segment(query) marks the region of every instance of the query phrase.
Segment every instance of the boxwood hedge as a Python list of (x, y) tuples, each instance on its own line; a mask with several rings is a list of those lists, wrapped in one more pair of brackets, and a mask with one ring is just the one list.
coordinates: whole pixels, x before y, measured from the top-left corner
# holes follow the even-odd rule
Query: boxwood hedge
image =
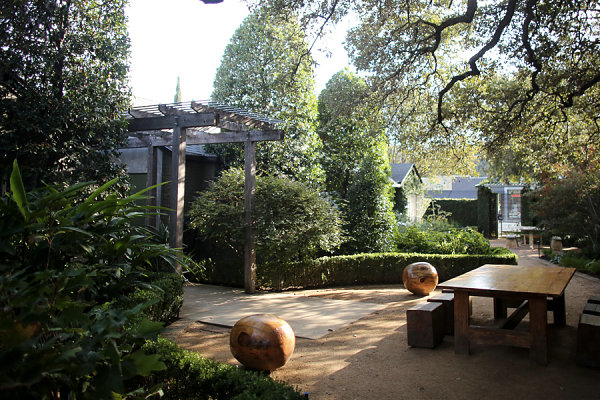
[[(144, 348), (146, 354), (151, 355), (157, 354), (166, 367), (143, 379), (141, 384), (146, 388), (162, 387), (162, 400), (212, 399), (260, 399), (269, 400), (302, 399), (303, 397), (297, 390), (285, 383), (271, 379), (268, 375), (261, 373), (242, 369), (232, 365), (220, 363), (202, 356), (196, 352), (180, 349), (176, 344), (160, 337), (156, 342), (148, 342)], [(133, 383), (140, 384), (139, 380)]]
[(407, 253), (379, 253), (324, 257), (303, 263), (283, 266), (267, 270), (259, 268), (258, 273), (260, 286), (268, 288), (280, 287), (284, 288), (299, 287), (312, 288), (316, 287), (373, 284), (396, 284), (402, 282), (402, 272), (407, 265), (415, 262), (424, 261), (433, 265), (437, 270), (440, 283), (486, 264), (509, 264), (516, 265), (518, 257), (507, 249), (497, 248), (492, 255), (450, 255)]

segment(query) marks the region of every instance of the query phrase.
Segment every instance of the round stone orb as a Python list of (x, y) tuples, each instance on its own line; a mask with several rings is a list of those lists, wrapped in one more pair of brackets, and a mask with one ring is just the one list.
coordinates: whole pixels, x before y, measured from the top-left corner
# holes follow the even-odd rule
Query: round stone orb
[(435, 289), (438, 283), (438, 274), (436, 269), (430, 264), (426, 262), (418, 262), (408, 265), (403, 271), (402, 279), (406, 289), (415, 294), (424, 296), (427, 295)]
[(230, 334), (230, 349), (234, 357), (246, 367), (253, 370), (272, 371), (284, 365), (293, 353), (295, 346), (295, 335), (289, 324), (281, 318), (271, 314), (258, 314), (245, 317), (239, 320), (233, 327)]

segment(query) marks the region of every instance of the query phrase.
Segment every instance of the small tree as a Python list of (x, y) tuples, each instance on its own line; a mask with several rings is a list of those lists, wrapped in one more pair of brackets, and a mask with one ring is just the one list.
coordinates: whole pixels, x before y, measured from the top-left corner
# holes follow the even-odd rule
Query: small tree
[[(284, 177), (257, 176), (257, 185), (255, 201), (254, 226), (257, 240), (257, 264), (259, 269), (306, 259), (315, 256), (321, 252), (328, 252), (337, 248), (342, 240), (341, 220), (339, 212), (328, 199), (306, 185)], [(241, 268), (243, 264), (244, 226), (244, 175), (241, 169), (229, 169), (194, 201), (190, 214), (192, 227), (197, 230), (202, 239), (210, 243), (215, 250), (214, 258), (219, 258), (220, 253), (233, 253)]]

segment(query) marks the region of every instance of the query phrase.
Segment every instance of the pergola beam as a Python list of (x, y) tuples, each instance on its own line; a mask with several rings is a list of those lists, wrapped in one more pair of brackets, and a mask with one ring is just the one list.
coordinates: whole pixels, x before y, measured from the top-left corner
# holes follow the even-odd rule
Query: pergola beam
[(156, 130), (171, 129), (177, 124), (180, 128), (207, 127), (217, 125), (217, 118), (215, 113), (211, 112), (207, 112), (203, 113), (189, 113), (182, 115), (168, 115), (130, 119), (128, 128), (129, 132)]
[[(267, 131), (255, 130), (235, 132), (224, 132), (216, 134), (200, 133), (194, 133), (193, 130), (187, 130), (186, 141), (188, 145), (218, 144), (221, 143), (243, 143), (249, 140), (254, 141), (277, 141), (283, 139), (283, 131), (279, 130), (273, 130)], [(171, 145), (172, 139), (172, 132), (158, 132), (154, 135), (146, 135), (132, 136), (128, 137), (128, 148), (132, 148), (147, 147), (151, 145), (155, 147)]]

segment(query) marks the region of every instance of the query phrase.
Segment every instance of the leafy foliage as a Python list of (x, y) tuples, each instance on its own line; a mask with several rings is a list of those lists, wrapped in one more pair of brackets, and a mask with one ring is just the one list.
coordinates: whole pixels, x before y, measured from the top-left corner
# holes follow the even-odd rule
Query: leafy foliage
[(343, 211), (346, 218), (346, 229), (350, 237), (345, 250), (349, 252), (390, 251), (393, 247), (392, 241), (394, 222), (392, 198), (393, 194), (389, 177), (391, 173), (387, 155), (387, 140), (379, 111), (372, 103), (370, 97), (371, 93), (364, 80), (346, 70), (337, 73), (332, 77), (319, 97), (319, 134), (323, 143), (321, 162), (326, 173), (326, 188), (340, 203), (344, 204)]
[[(257, 176), (257, 186), (255, 198), (254, 228), (256, 235), (256, 245), (258, 273), (264, 265), (276, 266), (312, 257), (323, 251), (327, 252), (336, 249), (342, 241), (341, 221), (339, 213), (329, 200), (307, 186), (287, 178), (280, 178), (268, 176)], [(238, 169), (229, 169), (194, 201), (190, 215), (190, 226), (197, 230), (201, 237), (213, 245), (213, 260), (218, 259), (220, 254), (234, 254), (240, 269), (243, 264), (243, 253), (245, 225), (244, 218), (244, 173)]]
[(115, 180), (106, 183), (86, 198), (82, 197), (91, 184), (81, 183), (60, 191), (50, 186), (26, 193), (16, 163), (10, 180), (12, 193), (0, 201), (0, 305), (3, 311), (0, 317), (0, 386), (5, 395), (17, 398), (111, 398), (113, 393), (125, 394), (125, 381), (139, 375), (145, 375), (165, 367), (156, 356), (148, 356), (140, 348), (146, 339), (154, 336), (162, 324), (139, 319), (138, 315), (151, 304), (147, 302), (131, 303), (130, 296), (138, 289), (158, 290), (147, 281), (143, 274), (160, 259), (173, 265), (177, 259), (174, 251), (156, 241), (151, 231), (133, 225), (135, 219), (144, 216), (146, 211), (134, 203), (144, 197), (140, 193), (123, 199), (111, 193)]
[(169, 323), (178, 317), (180, 308), (183, 304), (184, 291), (183, 288), (183, 277), (177, 273), (155, 272), (147, 272), (143, 281), (150, 284), (150, 287), (137, 287), (128, 297), (127, 304), (122, 307), (126, 308), (130, 308), (140, 304), (150, 304), (150, 306), (143, 310), (136, 318), (136, 320), (146, 318), (151, 321)]
[(382, 252), (394, 250), (394, 236), (396, 224), (392, 201), (393, 195), (391, 183), (389, 165), (386, 161), (366, 158), (352, 177), (352, 182), (349, 188), (347, 198), (347, 204), (345, 208), (345, 214), (347, 221), (346, 228), (350, 237), (346, 246), (348, 251), (353, 253)]
[(575, 240), (579, 240), (582, 247), (586, 247), (591, 257), (598, 257), (600, 253), (600, 179), (597, 167), (587, 170), (573, 170), (561, 178), (548, 180), (544, 186), (539, 189), (527, 194), (533, 197), (530, 207), (537, 216), (538, 222), (553, 234), (563, 236), (570, 236)]
[(470, 228), (454, 228), (444, 231), (429, 229), (425, 226), (413, 225), (409, 225), (400, 228), (396, 238), (396, 244), (398, 251), (405, 252), (414, 252), (430, 254), (476, 254), (483, 255), (492, 253), (492, 249), (488, 240), (480, 233)]
[(323, 147), (320, 161), (326, 173), (326, 187), (329, 192), (335, 193), (342, 199), (346, 198), (351, 179), (351, 175), (365, 158), (383, 158), (382, 148), (387, 141), (382, 123), (381, 116), (370, 100), (370, 91), (364, 80), (345, 69), (333, 75), (319, 96), (318, 111), (319, 135), (323, 143)]
[[(213, 100), (236, 106), (281, 120), (285, 136), (283, 142), (257, 142), (257, 171), (273, 175), (285, 175), (312, 185), (319, 184), (323, 177), (317, 158), (320, 143), (314, 131), (316, 116), (316, 99), (314, 95), (313, 61), (308, 51), (305, 35), (292, 14), (276, 16), (259, 9), (246, 18), (232, 37), (223, 55), (222, 61), (215, 75)], [(206, 146), (218, 155), (226, 166), (243, 167), (242, 146), (230, 145)]]
[[(344, 1), (316, 0), (309, 1), (245, 0), (252, 4), (258, 3), (274, 12), (298, 12), (302, 20), (310, 21), (319, 28), (336, 21), (353, 9), (359, 23), (347, 33), (347, 48), (355, 66), (369, 77), (371, 85), (381, 96), (392, 141), (392, 162), (417, 162), (424, 174), (437, 169), (442, 173), (473, 173), (477, 158), (487, 157), (495, 177), (508, 181), (523, 177), (529, 180), (538, 178), (559, 165), (577, 166), (598, 159), (600, 140), (600, 128), (597, 122), (600, 90), (600, 43), (597, 39), (600, 32), (600, 8), (597, 0), (570, 2), (533, 0), (529, 1), (510, 0), (491, 2), (473, 0), (455, 1), (380, 1), (376, 0)], [(315, 29), (319, 36), (324, 29)]]
[(127, 60), (129, 43), (124, 12), (126, 0), (96, 1), (81, 0), (67, 1), (27, 1), (7, 0), (0, 3), (0, 120), (0, 170), (9, 172), (14, 158), (19, 159), (27, 187), (37, 187), (43, 182), (54, 182), (63, 185), (85, 181), (105, 181), (119, 174), (124, 177), (124, 170), (113, 162), (118, 148), (123, 143), (125, 126), (119, 115), (129, 105), (129, 90), (126, 83), (128, 69)]
[(559, 254), (553, 253), (551, 249), (544, 249), (544, 253), (549, 258), (550, 262), (555, 263), (568, 268), (575, 268), (579, 271), (593, 275), (600, 275), (600, 260), (594, 259), (590, 259), (581, 254), (576, 254), (569, 252)]

